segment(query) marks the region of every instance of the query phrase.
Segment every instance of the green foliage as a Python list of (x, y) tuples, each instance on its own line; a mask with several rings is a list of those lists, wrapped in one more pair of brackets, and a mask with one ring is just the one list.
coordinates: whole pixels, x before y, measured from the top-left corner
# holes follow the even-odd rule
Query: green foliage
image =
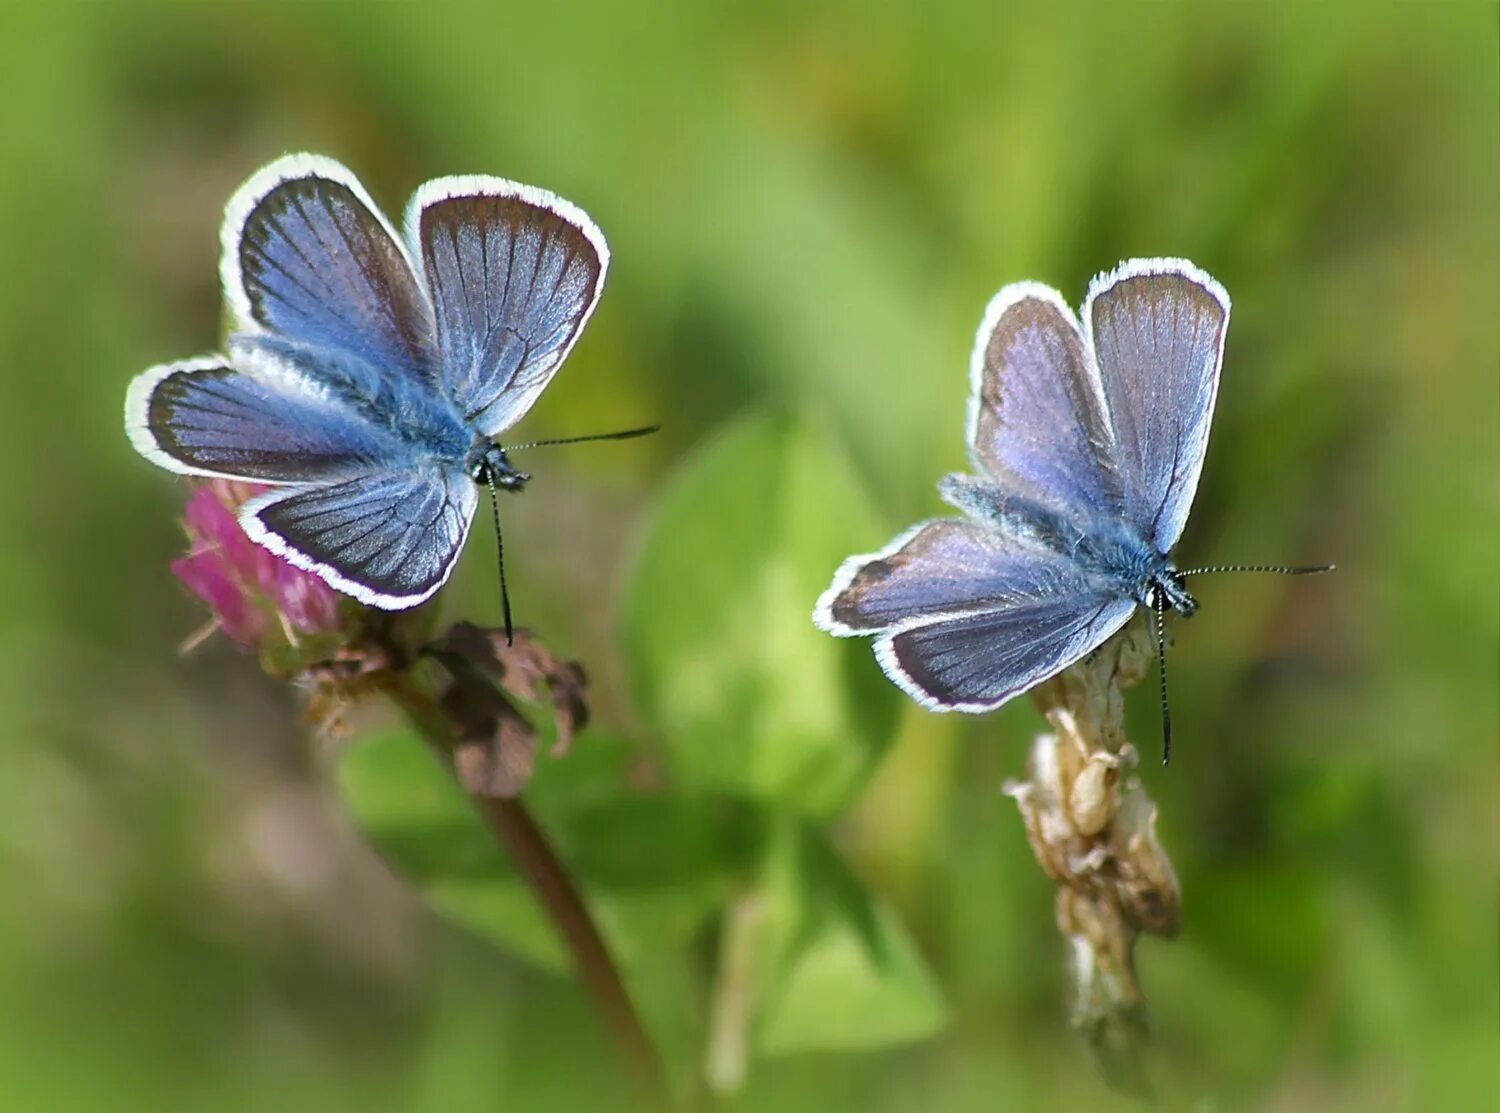
[[(723, 900), (728, 878), (746, 849), (725, 822), (731, 816), (684, 795), (641, 797), (627, 793), (624, 746), (591, 734), (567, 758), (543, 758), (527, 797), (586, 894), (612, 952), (625, 967), (645, 963), (683, 948)], [(339, 763), (340, 794), (358, 823), (400, 875), (418, 887), (432, 907), (464, 927), (547, 969), (566, 971), (568, 958), (529, 889), (503, 856), (453, 777), (415, 734), (399, 729), (348, 746)]]
[(790, 828), (773, 837), (763, 879), (763, 896), (771, 907), (766, 919), (774, 926), (764, 943), (777, 976), (766, 984), (759, 1036), (763, 1052), (774, 1055), (821, 1049), (875, 1048), (931, 1035), (946, 1021), (946, 1008), (930, 971), (891, 908), (856, 879), (822, 838), (810, 830)]
[(809, 610), (854, 538), (875, 539), (879, 522), (852, 467), (813, 428), (790, 420), (761, 416), (743, 419), (702, 446), (662, 493), (627, 599), (626, 634), (640, 706), (663, 740), (674, 782), (686, 791), (716, 791), (755, 802), (768, 835), (750, 899), (764, 904), (765, 923), (749, 944), (754, 956), (733, 987), (758, 1009), (756, 1046), (766, 1054), (877, 1046), (928, 1035), (942, 1022), (941, 996), (915, 946), (888, 907), (859, 883), (801, 817), (827, 818), (844, 808), (890, 740), (899, 706), (895, 693), (868, 665), (868, 648), (829, 638), (812, 627)]
[(744, 420), (710, 440), (662, 493), (631, 588), (626, 613), (627, 647), (642, 710), (664, 738), (674, 775), (684, 786), (726, 792), (811, 816), (831, 816), (846, 804), (890, 739), (898, 704), (896, 693), (866, 666), (868, 647), (833, 640), (811, 626), (811, 608), (855, 538), (867, 543), (879, 536), (879, 521), (849, 463), (806, 425), (761, 416)]
[[(875, 537), (878, 522), (851, 467), (813, 429), (784, 419), (756, 418), (739, 422), (690, 458), (661, 499), (632, 583), (627, 628), (642, 709), (664, 742), (671, 792), (642, 795), (627, 787), (625, 747), (587, 735), (575, 753), (542, 763), (527, 795), (584, 891), (618, 961), (629, 973), (689, 944), (726, 900), (732, 878), (750, 878), (756, 898), (771, 909), (753, 945), (759, 957), (739, 988), (754, 1005), (754, 1047), (767, 1054), (878, 1046), (930, 1035), (944, 1017), (941, 996), (915, 945), (890, 908), (856, 879), (805, 819), (827, 818), (845, 807), (890, 739), (899, 705), (895, 693), (863, 664), (867, 650), (828, 638), (811, 627), (810, 605), (843, 555), (847, 537)], [(495, 848), (461, 789), (412, 734), (396, 731), (350, 746), (339, 763), (341, 793), (355, 819), (398, 872), (417, 886), (435, 910), (521, 957), (558, 971), (567, 959), (528, 890)], [(732, 515), (703, 514), (703, 507), (734, 507)]]

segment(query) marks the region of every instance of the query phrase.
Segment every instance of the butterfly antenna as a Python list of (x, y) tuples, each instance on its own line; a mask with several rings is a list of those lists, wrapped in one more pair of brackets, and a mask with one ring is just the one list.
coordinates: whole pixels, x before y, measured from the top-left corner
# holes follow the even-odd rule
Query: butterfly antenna
[(1165, 644), (1164, 610), (1166, 603), (1165, 592), (1158, 589), (1155, 593), (1153, 607), (1155, 614), (1156, 637), (1158, 651), (1160, 696), (1162, 720), (1163, 748), (1162, 765), (1169, 765), (1171, 753), (1171, 726), (1166, 665)]
[(595, 441), (631, 439), (651, 434), (660, 430), (660, 424), (608, 433), (587, 435), (565, 438), (549, 439), (514, 445), (504, 446), (507, 452), (538, 447), (564, 445)]
[(1177, 577), (1182, 577), (1214, 573), (1235, 572), (1263, 572), (1290, 575), (1305, 575), (1327, 573), (1335, 570), (1336, 565), (1298, 567), (1288, 566), (1253, 564), (1255, 565), (1240, 565), (1212, 566), (1189, 570), (1174, 572)]
[(506, 642), (508, 646), (513, 644), (513, 628), (512, 615), (505, 573), (503, 534), (501, 527), (498, 494), (492, 470), (486, 468), (486, 477), (490, 493), (497, 543), (497, 555), (500, 585), (502, 596), (502, 607)]

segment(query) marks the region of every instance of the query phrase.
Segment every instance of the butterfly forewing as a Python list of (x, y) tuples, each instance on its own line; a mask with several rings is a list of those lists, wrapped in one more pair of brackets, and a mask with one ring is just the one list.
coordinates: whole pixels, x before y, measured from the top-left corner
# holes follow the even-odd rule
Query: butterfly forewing
[(1113, 451), (1124, 491), (1123, 515), (1158, 552), (1168, 553), (1182, 534), (1204, 459), (1217, 389), (1230, 305), (1225, 289), (1205, 273), (1183, 260), (1135, 260), (1095, 280), (1085, 304), (1084, 316), (1096, 354), (1112, 428)]
[(399, 451), (399, 443), (343, 407), (329, 402), (316, 388), (285, 367), (275, 374), (269, 361), (257, 361), (258, 374), (248, 374), (216, 356), (157, 367), (136, 378), (127, 397), (127, 428), (134, 444), (147, 458), (180, 473), (279, 483), (306, 483), (333, 480), (391, 461)]
[(407, 233), (433, 298), (442, 382), (467, 419), (489, 437), (513, 425), (529, 410), (565, 358), (599, 299), (609, 255), (597, 227), (580, 209), (540, 190), (493, 178), (455, 178), (426, 183), (413, 199), (407, 218)]
[(842, 636), (883, 632), (897, 626), (912, 625), (1001, 607), (1053, 592), (1061, 582), (1071, 583), (1070, 569), (1062, 559), (967, 519), (950, 518), (928, 521), (903, 534), (882, 552), (849, 559), (817, 606), (816, 621), (823, 628)]
[(1011, 490), (1038, 501), (1099, 514), (1118, 514), (1121, 500), (1120, 481), (1114, 470), (1109, 427), (1097, 371), (1077, 320), (1056, 291), (1036, 283), (1021, 283), (1003, 288), (990, 303), (978, 334), (971, 362), (970, 447), (977, 466)]
[(245, 504), (241, 519), (248, 535), (296, 565), (318, 573), (334, 586), (364, 602), (389, 609), (413, 606), (431, 596), (446, 581), (465, 542), (477, 500), (477, 485), (461, 471), (423, 468), (366, 475), (337, 484), (284, 492), (276, 491)]
[(268, 331), (300, 343), (352, 353), (390, 374), (427, 375), (432, 361), (431, 310), (401, 243), (352, 174), (336, 162), (316, 156), (292, 155), (274, 162), (253, 176), (229, 202), (223, 233), (222, 273), (226, 294), (242, 328)]
[(890, 678), (926, 705), (937, 710), (989, 710), (1089, 652), (1123, 624), (1134, 607), (1064, 556), (1008, 534), (996, 524), (963, 519), (940, 519), (922, 524), (896, 540), (884, 552), (848, 560), (820, 601), (814, 616), (818, 625), (838, 635), (879, 634), (877, 657)]

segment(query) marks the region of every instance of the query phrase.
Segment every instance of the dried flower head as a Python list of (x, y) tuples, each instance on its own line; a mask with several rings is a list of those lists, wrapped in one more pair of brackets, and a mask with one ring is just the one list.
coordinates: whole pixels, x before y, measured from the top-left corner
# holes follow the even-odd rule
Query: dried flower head
[(1036, 736), (1027, 762), (1027, 777), (1005, 786), (1018, 805), (1037, 861), (1058, 887), (1055, 911), (1058, 925), (1068, 942), (1073, 996), (1072, 1021), (1085, 1035), (1112, 1083), (1137, 1093), (1149, 1090), (1141, 1057), (1146, 1003), (1134, 968), (1134, 947), (1140, 932), (1170, 937), (1178, 928), (1182, 900), (1175, 873), (1155, 830), (1157, 810), (1138, 780), (1129, 775), (1137, 758), (1125, 734), (1122, 688), (1138, 683), (1148, 671), (1153, 647), (1147, 627), (1136, 623), (1084, 660), (1034, 690), (1033, 697), (1054, 730)]
[(521, 792), (534, 770), (539, 730), (519, 706), (544, 700), (551, 704), (555, 733), (551, 756), (565, 755), (574, 735), (588, 721), (587, 682), (580, 664), (558, 657), (528, 629), (517, 630), (512, 641), (500, 632), (460, 621), (424, 648), (424, 653), (441, 664), (448, 678), (441, 690), (440, 704), (452, 727), (454, 769), (467, 790), (478, 796), (513, 797)]

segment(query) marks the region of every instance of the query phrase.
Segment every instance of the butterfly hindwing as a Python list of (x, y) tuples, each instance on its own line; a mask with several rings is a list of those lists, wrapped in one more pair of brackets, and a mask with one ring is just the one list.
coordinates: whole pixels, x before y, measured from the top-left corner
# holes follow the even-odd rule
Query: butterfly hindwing
[(931, 710), (977, 712), (991, 710), (1085, 657), (1124, 625), (1136, 607), (1132, 600), (1078, 584), (1057, 594), (1018, 597), (997, 608), (887, 633), (876, 641), (876, 656), (890, 679)]
[(576, 340), (600, 296), (610, 254), (594, 221), (575, 206), (545, 191), (496, 178), (460, 177), (429, 181), (417, 191), (407, 211), (406, 228), (411, 252), (418, 260), (434, 305), (440, 375), (444, 389), (471, 423), (487, 436), (495, 436), (521, 419), (548, 384)]
[(477, 486), (462, 471), (429, 467), (364, 475), (335, 484), (266, 494), (251, 500), (241, 510), (241, 522), (250, 537), (297, 566), (319, 575), (334, 587), (370, 605), (392, 610), (413, 606), (430, 597), (447, 580), (466, 539), (477, 500)]

